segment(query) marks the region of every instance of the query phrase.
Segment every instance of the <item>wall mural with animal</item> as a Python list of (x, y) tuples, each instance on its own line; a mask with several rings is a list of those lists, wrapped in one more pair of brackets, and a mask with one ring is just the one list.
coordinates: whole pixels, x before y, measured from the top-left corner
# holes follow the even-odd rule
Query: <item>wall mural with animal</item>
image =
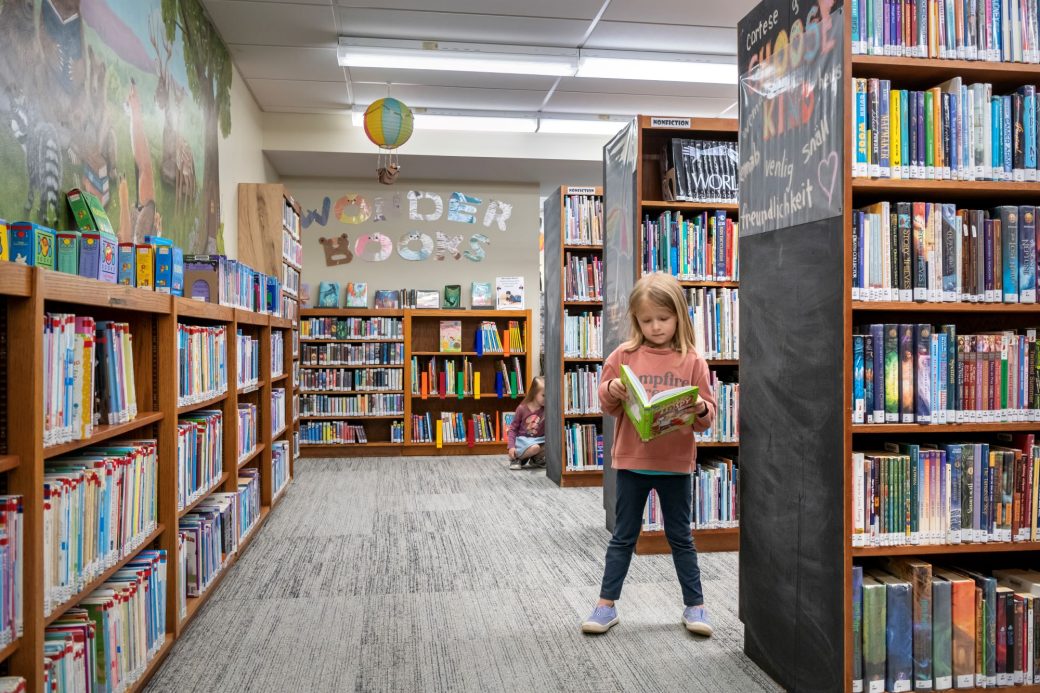
[(30, 220), (60, 229), (74, 227), (63, 193), (72, 188), (88, 189), (101, 199), (122, 241), (137, 240), (150, 233), (161, 233), (190, 252), (217, 252), (220, 226), (218, 136), (230, 134), (230, 95), (232, 68), (229, 53), (196, 0), (0, 0), (0, 147), (0, 217), (10, 220)]

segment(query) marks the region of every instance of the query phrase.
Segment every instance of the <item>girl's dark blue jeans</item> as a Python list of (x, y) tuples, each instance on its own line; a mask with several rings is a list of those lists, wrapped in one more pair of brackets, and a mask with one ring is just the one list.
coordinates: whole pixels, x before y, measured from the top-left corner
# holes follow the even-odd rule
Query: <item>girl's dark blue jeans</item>
[(640, 532), (645, 505), (651, 489), (655, 489), (658, 494), (665, 531), (682, 591), (685, 606), (698, 606), (704, 603), (696, 550), (690, 531), (692, 504), (692, 480), (689, 474), (667, 475), (646, 475), (620, 468), (616, 477), (615, 528), (607, 550), (600, 599), (618, 600)]

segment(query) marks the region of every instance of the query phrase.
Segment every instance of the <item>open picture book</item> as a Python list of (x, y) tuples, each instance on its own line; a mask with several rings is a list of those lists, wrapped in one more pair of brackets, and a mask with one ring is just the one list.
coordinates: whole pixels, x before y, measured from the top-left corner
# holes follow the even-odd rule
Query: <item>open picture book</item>
[(640, 436), (641, 440), (645, 442), (679, 428), (692, 425), (696, 418), (696, 405), (699, 390), (698, 386), (687, 386), (665, 390), (650, 398), (638, 377), (627, 364), (620, 367), (620, 377), (629, 393), (624, 409)]

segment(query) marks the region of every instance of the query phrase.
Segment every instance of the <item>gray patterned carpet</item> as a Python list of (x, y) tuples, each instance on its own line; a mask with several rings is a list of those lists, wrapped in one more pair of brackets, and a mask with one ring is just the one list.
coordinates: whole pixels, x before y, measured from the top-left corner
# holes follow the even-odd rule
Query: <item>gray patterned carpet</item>
[(146, 690), (150, 693), (202, 691), (385, 692), (484, 691), (630, 691), (753, 692), (782, 690), (742, 654), (743, 629), (736, 617), (737, 562), (735, 554), (702, 554), (701, 565), (706, 601), (713, 613), (716, 635), (708, 641), (687, 634), (680, 626), (681, 596), (669, 556), (635, 557), (618, 610), (622, 622), (604, 637), (583, 636), (577, 627), (596, 599), (606, 543), (600, 489), (559, 489), (539, 471), (508, 472), (502, 457), (300, 460), (297, 478), (253, 544), (194, 621)]

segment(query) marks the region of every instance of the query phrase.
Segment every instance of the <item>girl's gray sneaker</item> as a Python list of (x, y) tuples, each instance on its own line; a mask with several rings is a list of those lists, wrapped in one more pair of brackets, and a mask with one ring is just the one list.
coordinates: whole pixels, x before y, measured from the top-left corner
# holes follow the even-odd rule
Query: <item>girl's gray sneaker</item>
[(708, 637), (712, 636), (713, 630), (707, 610), (702, 604), (698, 606), (687, 606), (684, 610), (682, 618), (682, 622), (686, 629), (692, 633)]
[(582, 632), (589, 634), (599, 634), (606, 633), (608, 630), (619, 622), (615, 606), (596, 606), (592, 613), (581, 625)]

